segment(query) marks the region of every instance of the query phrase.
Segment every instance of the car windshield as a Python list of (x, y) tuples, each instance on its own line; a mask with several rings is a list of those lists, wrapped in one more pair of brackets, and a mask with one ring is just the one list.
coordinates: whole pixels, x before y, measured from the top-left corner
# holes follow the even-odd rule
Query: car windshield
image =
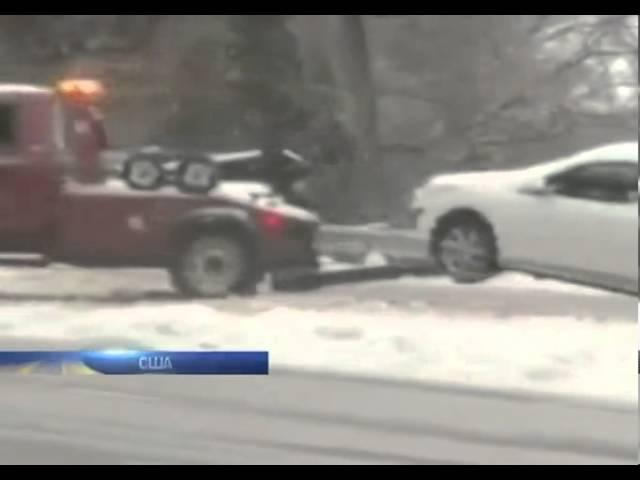
[(638, 163), (638, 144), (616, 144), (579, 153), (567, 158), (563, 158), (534, 165), (524, 170), (527, 176), (544, 177), (559, 173), (590, 162), (599, 162), (608, 160), (618, 162)]

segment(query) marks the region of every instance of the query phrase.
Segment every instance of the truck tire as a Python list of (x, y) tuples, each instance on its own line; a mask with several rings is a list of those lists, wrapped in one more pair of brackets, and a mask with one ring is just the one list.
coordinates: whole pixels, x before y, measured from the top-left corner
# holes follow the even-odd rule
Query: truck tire
[(170, 270), (170, 274), (174, 288), (182, 295), (189, 298), (199, 298), (220, 299), (236, 293), (245, 293), (255, 291), (257, 284), (253, 257), (250, 250), (242, 239), (230, 235), (204, 234), (182, 243)]

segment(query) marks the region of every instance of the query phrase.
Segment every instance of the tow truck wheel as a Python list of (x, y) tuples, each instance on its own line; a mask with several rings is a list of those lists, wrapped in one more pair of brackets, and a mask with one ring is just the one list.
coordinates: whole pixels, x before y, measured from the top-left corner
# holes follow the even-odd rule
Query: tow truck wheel
[(241, 240), (230, 236), (204, 235), (187, 242), (181, 247), (173, 267), (169, 271), (175, 288), (183, 295), (190, 298), (224, 298), (234, 293), (240, 293), (254, 290), (257, 282), (254, 278), (250, 252)]
[(194, 194), (199, 194), (203, 195), (208, 193), (215, 188), (217, 181), (217, 172), (216, 168), (211, 161), (204, 159), (189, 159), (182, 163), (178, 170), (178, 176), (177, 180), (179, 188), (185, 193)]
[(165, 180), (160, 160), (157, 156), (146, 154), (138, 154), (127, 160), (123, 172), (123, 177), (130, 187), (137, 190), (151, 191), (160, 188), (163, 184)]

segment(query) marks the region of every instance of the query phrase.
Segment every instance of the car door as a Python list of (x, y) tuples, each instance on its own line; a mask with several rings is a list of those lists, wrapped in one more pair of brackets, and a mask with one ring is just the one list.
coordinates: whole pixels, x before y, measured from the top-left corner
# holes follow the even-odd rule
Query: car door
[(542, 226), (548, 241), (557, 246), (547, 251), (548, 257), (538, 259), (544, 268), (553, 273), (587, 283), (618, 289), (637, 291), (638, 277), (638, 163), (612, 160), (588, 163), (546, 180), (553, 193), (545, 202), (546, 220)]

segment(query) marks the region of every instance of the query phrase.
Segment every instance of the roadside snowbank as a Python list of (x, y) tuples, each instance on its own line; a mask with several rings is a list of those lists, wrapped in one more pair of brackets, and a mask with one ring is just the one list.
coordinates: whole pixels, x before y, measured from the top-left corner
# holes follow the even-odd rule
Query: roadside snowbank
[[(576, 295), (605, 296), (611, 295), (611, 293), (605, 290), (549, 279), (537, 279), (529, 275), (517, 273), (508, 272), (489, 279), (482, 283), (472, 286), (475, 289), (489, 290), (499, 288), (504, 290), (525, 291), (529, 290), (553, 292), (556, 293), (567, 293)], [(462, 284), (458, 284), (450, 278), (442, 276), (430, 279), (430, 285), (445, 285), (451, 288), (457, 288), (463, 290), (468, 290), (471, 286)], [(398, 280), (399, 284), (408, 285), (423, 281), (419, 278), (406, 277)]]
[(472, 386), (573, 395), (629, 404), (637, 401), (638, 391), (634, 369), (637, 359), (637, 334), (635, 325), (622, 322), (602, 323), (561, 318), (513, 318), (506, 320), (452, 316), (433, 310), (414, 312), (395, 310), (382, 303), (369, 313), (344, 309), (320, 312), (300, 309), (276, 308), (251, 314), (222, 312), (212, 307), (199, 304), (142, 304), (126, 307), (101, 307), (50, 303), (44, 304), (0, 307), (0, 336), (71, 341), (79, 348), (121, 348), (270, 350), (275, 368), (280, 367), (408, 380), (454, 383)]

